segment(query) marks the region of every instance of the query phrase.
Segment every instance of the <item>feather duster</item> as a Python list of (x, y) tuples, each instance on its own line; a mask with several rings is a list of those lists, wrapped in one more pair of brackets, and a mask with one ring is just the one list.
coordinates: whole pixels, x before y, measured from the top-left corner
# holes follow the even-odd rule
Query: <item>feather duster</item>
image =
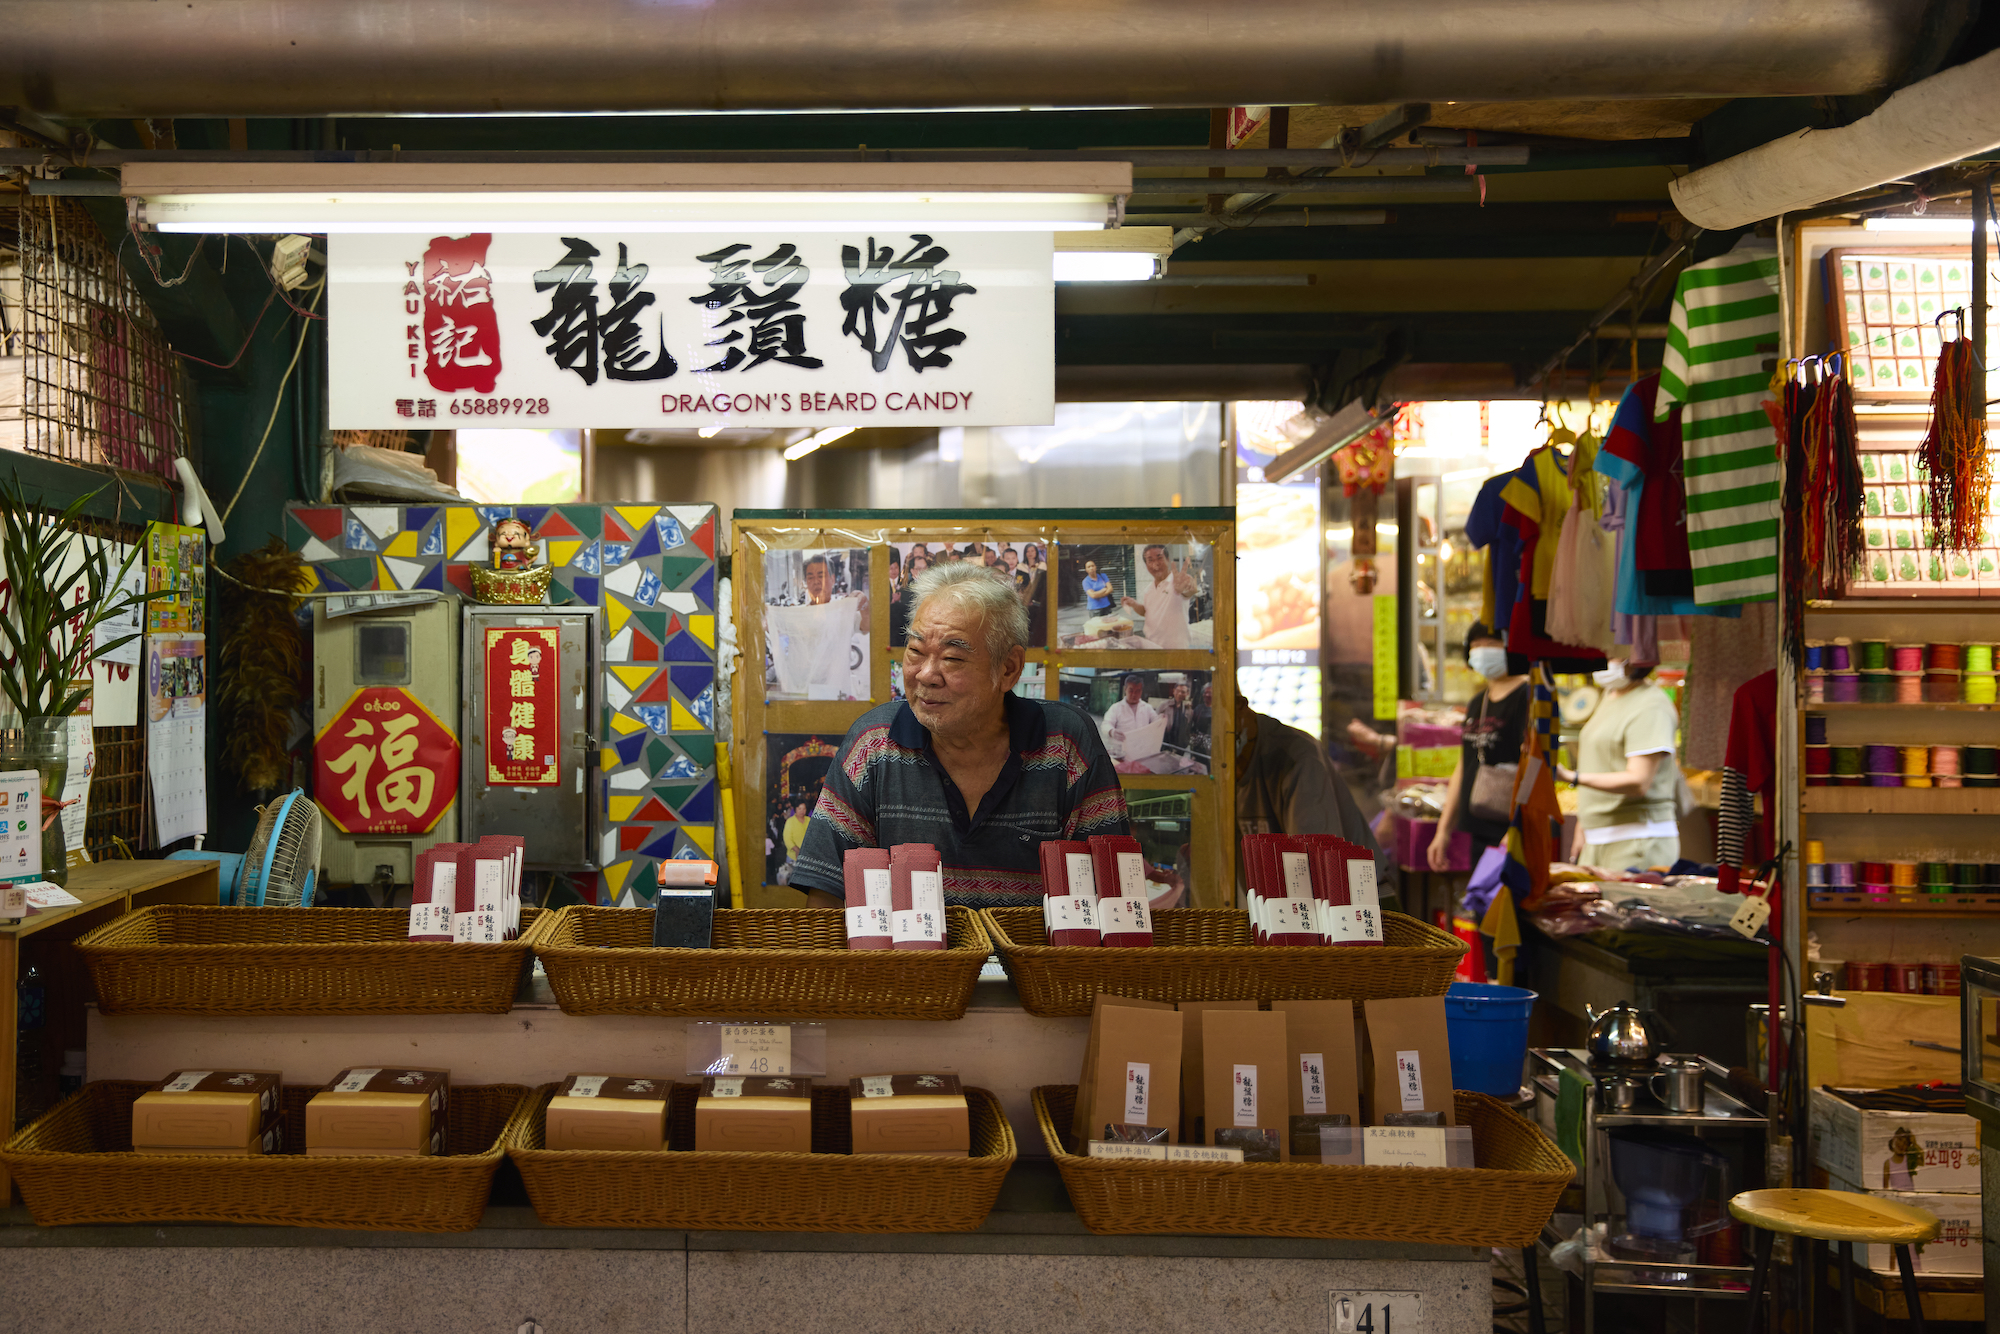
[(301, 598), (266, 590), (302, 589), (309, 584), (303, 559), (275, 536), (263, 548), (237, 557), (226, 566), (223, 633), (216, 682), (216, 703), (224, 731), (221, 758), (238, 775), (245, 790), (263, 792), (291, 785), (292, 759), (287, 746), (292, 714), (305, 697), (302, 679), (303, 644), (296, 617)]

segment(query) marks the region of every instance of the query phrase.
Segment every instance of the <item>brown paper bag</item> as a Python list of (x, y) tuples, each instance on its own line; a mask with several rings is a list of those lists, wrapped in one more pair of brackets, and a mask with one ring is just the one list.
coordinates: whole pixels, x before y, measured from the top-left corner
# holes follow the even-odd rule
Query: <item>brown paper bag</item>
[(1142, 1009), (1109, 1004), (1100, 1011), (1090, 1113), (1082, 1141), (1106, 1138), (1107, 1125), (1152, 1127), (1160, 1133), (1146, 1136), (1144, 1142), (1176, 1142), (1179, 1119), (1179, 1096), (1182, 1047), (1181, 1019), (1168, 1008)]
[(1443, 996), (1363, 1001), (1368, 1049), (1365, 1099), (1368, 1125), (1389, 1124), (1387, 1118), (1398, 1113), (1441, 1113), (1444, 1125), (1455, 1125), (1449, 1042)]
[(1072, 1121), (1071, 1131), (1080, 1142), (1102, 1135), (1101, 1125), (1093, 1135), (1089, 1130), (1095, 1084), (1102, 1015), (1106, 1009), (1119, 1007), (1150, 1010), (1173, 1010), (1169, 1003), (1099, 993), (1094, 997), (1091, 1023), (1082, 1068), (1079, 1075), (1077, 1096)]
[(1253, 1000), (1181, 1002), (1178, 1008), (1184, 1018), (1180, 1142), (1188, 1144), (1207, 1143), (1204, 1129), (1205, 1079), (1202, 1028), (1202, 1014), (1214, 1010), (1257, 1011), (1259, 1003)]
[(1286, 1015), (1276, 1011), (1209, 1010), (1203, 1014), (1205, 1134), (1207, 1144), (1243, 1146), (1239, 1132), (1268, 1133), (1280, 1161), (1289, 1161), (1286, 1068)]
[[(1346, 1116), (1348, 1126), (1361, 1127), (1359, 1060), (1354, 1003), (1344, 1000), (1276, 1000), (1271, 1009), (1285, 1015), (1287, 1028), (1289, 1144), (1295, 1154), (1307, 1154), (1317, 1162), (1317, 1130), (1327, 1116)], [(1300, 1143), (1311, 1143), (1311, 1149), (1300, 1149)]]

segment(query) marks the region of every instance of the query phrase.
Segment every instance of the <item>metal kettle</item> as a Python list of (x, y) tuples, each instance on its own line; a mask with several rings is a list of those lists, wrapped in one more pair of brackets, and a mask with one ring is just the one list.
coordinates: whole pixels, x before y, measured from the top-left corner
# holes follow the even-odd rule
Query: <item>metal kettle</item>
[(1593, 1063), (1652, 1064), (1658, 1053), (1659, 1045), (1645, 1014), (1622, 1001), (1601, 1013), (1586, 1004), (1584, 1013), (1593, 1021), (1586, 1040), (1588, 1054)]

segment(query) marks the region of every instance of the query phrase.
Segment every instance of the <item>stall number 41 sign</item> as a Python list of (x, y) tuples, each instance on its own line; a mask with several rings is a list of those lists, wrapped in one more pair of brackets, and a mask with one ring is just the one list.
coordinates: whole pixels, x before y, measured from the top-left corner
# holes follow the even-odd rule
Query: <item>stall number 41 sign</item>
[(1359, 1291), (1330, 1293), (1331, 1316), (1329, 1328), (1332, 1334), (1422, 1334), (1421, 1294), (1413, 1291)]

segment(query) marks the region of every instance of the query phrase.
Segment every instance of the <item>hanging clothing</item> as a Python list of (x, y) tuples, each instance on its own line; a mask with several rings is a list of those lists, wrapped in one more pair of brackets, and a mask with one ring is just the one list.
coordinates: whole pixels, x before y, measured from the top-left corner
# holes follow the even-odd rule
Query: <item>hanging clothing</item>
[(1502, 473), (1489, 478), (1482, 486), (1469, 510), (1464, 530), (1468, 541), (1477, 549), (1487, 549), (1488, 557), (1481, 618), (1483, 624), (1502, 631), (1515, 599), (1519, 566), (1519, 536), (1503, 522), (1505, 506), (1501, 493), (1513, 475)]
[(1726, 620), (1704, 617), (1691, 622), (1688, 679), (1681, 693), (1688, 740), (1686, 759), (1690, 768), (1707, 769), (1722, 768), (1736, 691), (1743, 683), (1777, 665), (1778, 619), (1775, 602), (1746, 606), (1740, 619)]
[(1596, 442), (1588, 437), (1579, 443), (1571, 461), (1549, 446), (1532, 452), (1501, 490), (1506, 506), (1504, 522), (1518, 531), (1521, 547), (1520, 588), (1506, 622), (1508, 651), (1551, 664), (1552, 672), (1563, 674), (1591, 672), (1604, 666), (1604, 654), (1591, 646), (1562, 643), (1550, 637), (1547, 628), (1548, 594), (1562, 518), (1570, 506), (1571, 493), (1567, 468), (1588, 468), (1596, 452)]
[[(1633, 384), (1622, 398), (1603, 449), (1595, 456), (1595, 470), (1623, 488), (1625, 521), (1617, 562), (1615, 611), (1626, 616), (1699, 615), (1732, 617), (1741, 614), (1736, 605), (1704, 606), (1688, 595), (1657, 595), (1647, 591), (1641, 549), (1643, 529), (1663, 524), (1684, 528), (1685, 510), (1676, 506), (1673, 470), (1681, 458), (1681, 444), (1675, 414), (1657, 422), (1653, 412), (1659, 377), (1653, 375)], [(1658, 560), (1673, 550), (1672, 538), (1655, 535), (1645, 543)], [(1653, 656), (1634, 655), (1634, 660), (1657, 660), (1657, 647)]]
[[(1744, 683), (1734, 694), (1723, 773), (1721, 806), (1717, 823), (1717, 856), (1719, 887), (1723, 892), (1740, 892), (1740, 867), (1753, 859), (1760, 863), (1774, 844), (1777, 765), (1777, 679), (1775, 670), (1766, 671)], [(1761, 821), (1754, 815), (1754, 797), (1760, 793), (1765, 800)], [(1762, 838), (1753, 840), (1753, 825)]]
[(1572, 504), (1562, 519), (1549, 598), (1548, 629), (1552, 638), (1608, 653), (1615, 647), (1610, 622), (1615, 594), (1616, 544), (1601, 527), (1601, 514), (1610, 482), (1590, 467), (1573, 470)]
[(1687, 268), (1677, 282), (1654, 414), (1656, 424), (1677, 404), (1684, 405), (1682, 425), (1688, 537), (1696, 602), (1705, 605), (1773, 599), (1777, 587), (1780, 478), (1773, 426), (1763, 406), (1772, 374), (1766, 364), (1778, 354), (1780, 321), (1777, 254), (1773, 244), (1748, 237), (1727, 254)]

